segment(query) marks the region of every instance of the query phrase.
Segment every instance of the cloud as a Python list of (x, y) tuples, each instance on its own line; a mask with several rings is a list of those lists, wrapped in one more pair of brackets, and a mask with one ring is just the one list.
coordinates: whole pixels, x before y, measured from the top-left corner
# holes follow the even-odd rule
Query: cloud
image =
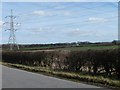
[(47, 16), (60, 15), (69, 16), (73, 14), (72, 12), (68, 11), (51, 11), (53, 12), (49, 11), (37, 10), (39, 11), (33, 11), (33, 13), (32, 14), (40, 16)]
[(5, 22), (1, 21), (0, 22), (0, 32), (3, 26), (3, 23)]
[(90, 36), (91, 35), (90, 31), (86, 31), (82, 30), (79, 28), (74, 28), (76, 29), (69, 30), (65, 33), (69, 36)]
[(0, 27), (2, 27), (4, 22), (2, 21), (0, 21)]
[(41, 16), (51, 16), (53, 14), (51, 13), (46, 11), (40, 10), (36, 11), (34, 11), (33, 14)]
[(94, 17), (89, 17), (88, 20), (93, 23), (100, 23), (108, 21), (108, 20), (104, 18)]
[(66, 11), (62, 13), (64, 14), (62, 15), (68, 16), (72, 15), (72, 13), (68, 11)]
[(62, 5), (55, 7), (55, 9), (64, 9), (66, 7), (64, 6), (60, 6)]
[(76, 29), (67, 30), (66, 34), (71, 37), (71, 36), (76, 37), (78, 36), (79, 38), (79, 36), (84, 37), (94, 37), (92, 36), (98, 37), (102, 37), (106, 35), (108, 33), (100, 32), (102, 31), (90, 30), (82, 30), (79, 28), (74, 28)]
[(30, 32), (38, 33), (43, 32), (44, 33), (53, 32), (54, 30), (54, 28), (48, 27), (38, 27), (34, 28), (30, 28), (26, 29), (32, 31)]
[(53, 13), (57, 15), (69, 16), (75, 14), (75, 12), (67, 11), (68, 10), (65, 10), (61, 11), (57, 11)]

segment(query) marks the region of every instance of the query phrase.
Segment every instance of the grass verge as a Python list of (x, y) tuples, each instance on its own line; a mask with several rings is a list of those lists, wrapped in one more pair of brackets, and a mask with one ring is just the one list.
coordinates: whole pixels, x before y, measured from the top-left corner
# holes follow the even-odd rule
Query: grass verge
[(112, 88), (118, 88), (119, 90), (120, 86), (120, 80), (115, 80), (108, 78), (106, 78), (102, 76), (95, 76), (85, 75), (78, 73), (80, 74), (71, 72), (56, 71), (48, 69), (41, 67), (34, 67), (23, 65), (17, 64), (5, 63), (1, 63), (4, 65), (10, 67), (12, 67), (28, 71), (33, 72), (40, 73), (45, 75), (52, 76), (60, 78), (62, 78), (78, 82), (82, 82), (90, 84), (92, 84), (105, 87)]

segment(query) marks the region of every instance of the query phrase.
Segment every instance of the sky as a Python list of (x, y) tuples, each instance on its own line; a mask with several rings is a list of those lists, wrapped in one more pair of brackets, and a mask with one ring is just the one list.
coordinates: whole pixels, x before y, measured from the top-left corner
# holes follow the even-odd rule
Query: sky
[(107, 42), (118, 39), (118, 3), (116, 2), (3, 2), (2, 5), (2, 20), (0, 20), (0, 27), (2, 27), (2, 31), (1, 29), (0, 32), (2, 32), (2, 43), (8, 43), (9, 33), (9, 31), (4, 31), (9, 28), (9, 24), (3, 25), (2, 24), (2, 23), (11, 21), (10, 20), (10, 19), (4, 17), (10, 15), (10, 10), (13, 9), (13, 14), (18, 18), (14, 19), (14, 23), (20, 23), (18, 24), (14, 24), (15, 30), (16, 28), (18, 29), (15, 33), (17, 41), (17, 43), (22, 44), (37, 44), (54, 43), (75, 42), (80, 41), (80, 42), (84, 41), (97, 42)]
[(3, 2), (119, 2), (119, 0), (0, 0)]

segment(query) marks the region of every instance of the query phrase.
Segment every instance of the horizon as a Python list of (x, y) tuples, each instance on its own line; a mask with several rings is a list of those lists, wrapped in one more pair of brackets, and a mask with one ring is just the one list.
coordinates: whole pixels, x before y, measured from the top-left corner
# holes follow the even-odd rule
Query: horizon
[[(111, 40), (113, 41), (105, 42), (98, 42), (100, 41), (96, 42), (84, 41), (80, 42), (82, 41), (70, 42), (62, 42), (50, 43), (20, 43), (17, 45), (26, 45), (39, 44), (37, 45), (42, 44), (40, 45), (44, 44), (42, 45), (53, 44), (60, 44), (67, 43), (65, 44), (70, 43), (68, 44), (73, 43), (80, 43), (85, 42), (94, 43), (92, 44), (97, 43), (113, 43), (111, 42), (115, 41), (119, 42), (119, 40)], [(3, 43), (1, 44), (0, 45), (7, 45), (9, 43)]]

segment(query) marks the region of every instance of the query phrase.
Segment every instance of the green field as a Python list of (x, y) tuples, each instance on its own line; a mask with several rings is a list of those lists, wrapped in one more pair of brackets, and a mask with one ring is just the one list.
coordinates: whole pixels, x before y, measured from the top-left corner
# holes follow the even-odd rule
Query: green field
[(73, 51), (86, 50), (92, 49), (93, 50), (97, 50), (110, 49), (114, 49), (118, 48), (118, 45), (107, 45), (105, 46), (101, 45), (103, 46), (97, 45), (85, 45), (81, 46), (70, 46), (72, 47), (68, 46), (70, 47), (65, 46), (67, 47), (63, 47), (49, 46), (36, 47), (24, 48), (20, 48), (21, 51), (25, 51), (28, 50), (26, 51), (33, 50), (66, 50), (70, 51), (68, 50)]
[(69, 50), (76, 51), (79, 50), (77, 51), (82, 50), (89, 50), (87, 49), (97, 50), (110, 49), (114, 49), (118, 48), (117, 44), (115, 47), (115, 45), (113, 46), (86, 46), (76, 47), (72, 47), (60, 48), (56, 49), (59, 50)]

